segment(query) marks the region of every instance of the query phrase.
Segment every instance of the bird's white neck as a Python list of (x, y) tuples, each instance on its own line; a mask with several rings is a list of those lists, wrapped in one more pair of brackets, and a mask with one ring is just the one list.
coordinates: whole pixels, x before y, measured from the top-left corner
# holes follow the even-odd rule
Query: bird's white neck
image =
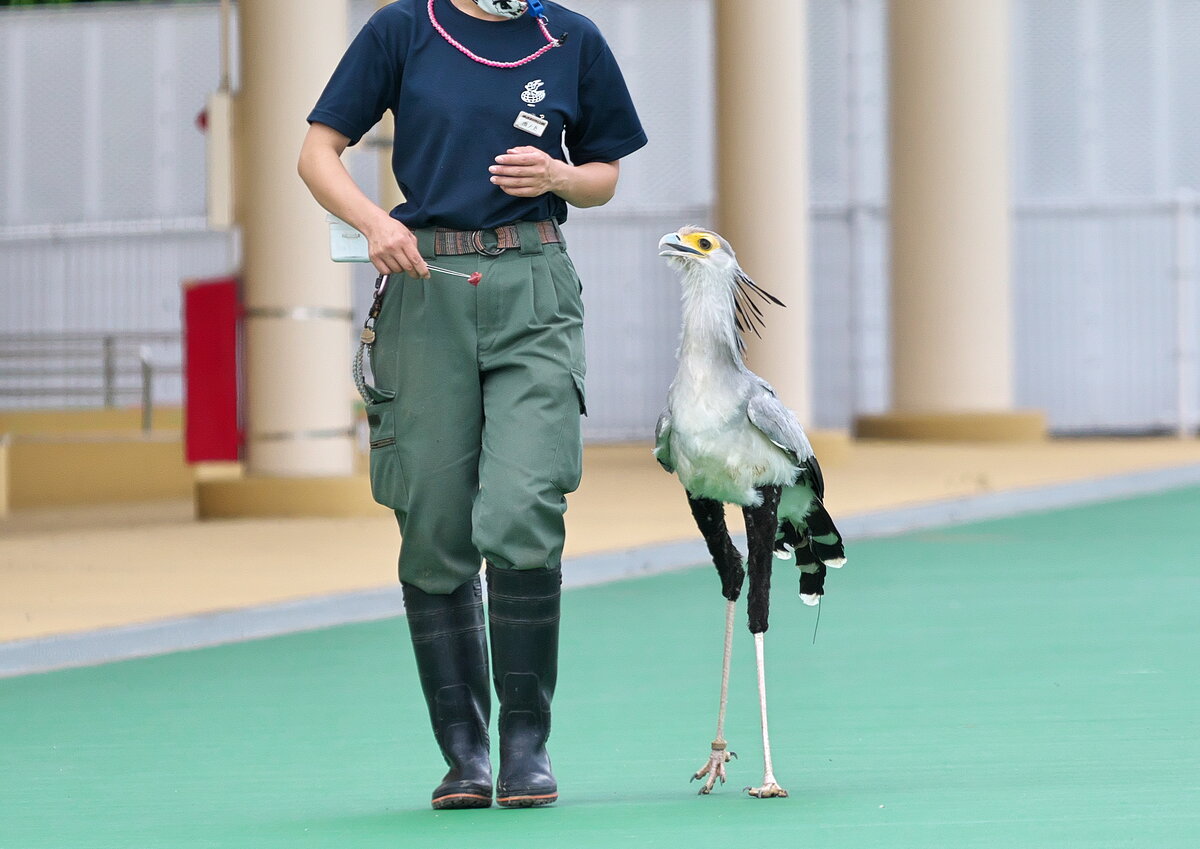
[(712, 281), (702, 279), (703, 272), (687, 270), (682, 290), (682, 324), (679, 354), (680, 362), (741, 368), (742, 362), (738, 344), (733, 293), (726, 285), (714, 285)]

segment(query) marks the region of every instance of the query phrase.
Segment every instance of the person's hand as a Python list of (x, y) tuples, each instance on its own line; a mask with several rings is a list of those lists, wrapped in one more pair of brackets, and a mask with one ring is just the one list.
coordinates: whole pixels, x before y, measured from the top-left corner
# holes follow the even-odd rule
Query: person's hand
[(379, 220), (371, 225), (364, 234), (368, 241), (368, 254), (373, 265), (382, 274), (406, 273), (412, 278), (429, 278), (430, 273), (426, 264), (420, 253), (415, 235), (405, 225), (385, 213)]
[(491, 181), (507, 194), (518, 197), (537, 197), (556, 190), (558, 186), (558, 169), (566, 164), (552, 158), (540, 149), (528, 145), (510, 149), (495, 159), (496, 164), (490, 167)]

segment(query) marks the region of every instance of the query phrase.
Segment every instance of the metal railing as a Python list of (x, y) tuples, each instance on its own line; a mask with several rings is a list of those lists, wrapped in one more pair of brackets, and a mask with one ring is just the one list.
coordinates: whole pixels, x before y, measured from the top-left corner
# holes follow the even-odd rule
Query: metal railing
[(179, 351), (180, 336), (177, 332), (132, 331), (128, 332), (0, 334), (0, 406), (9, 400), (54, 399), (57, 403), (69, 398), (69, 406), (116, 408), (134, 399), (140, 404), (142, 431), (149, 432), (153, 425), (156, 377), (182, 375), (181, 361), (166, 355), (163, 351)]

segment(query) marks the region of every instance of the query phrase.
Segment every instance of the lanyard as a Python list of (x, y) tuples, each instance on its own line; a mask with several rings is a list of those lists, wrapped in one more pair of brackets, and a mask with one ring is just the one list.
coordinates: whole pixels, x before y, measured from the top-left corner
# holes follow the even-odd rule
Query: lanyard
[(368, 348), (375, 342), (376, 336), (374, 326), (382, 307), (383, 299), (389, 278), (387, 274), (380, 274), (376, 279), (373, 301), (360, 336), (360, 344), (354, 358), (352, 372), (355, 385), (365, 404), (371, 404), (373, 400), (368, 391), (363, 371), (363, 361)]
[[(381, 273), (376, 279), (373, 300), (360, 335), (360, 344), (354, 358), (352, 372), (355, 385), (365, 404), (372, 404), (374, 399), (369, 394), (363, 371), (363, 362), (367, 351), (376, 341), (375, 323), (380, 314), (390, 275)], [(434, 271), (467, 279), (472, 286), (477, 286), (482, 279), (480, 271), (467, 274), (431, 265), (427, 263), (427, 267)]]
[(513, 68), (522, 66), (536, 59), (553, 48), (562, 46), (568, 35), (565, 33), (557, 39), (553, 38), (549, 32), (543, 6), (535, 0), (530, 4), (530, 10), (535, 16), (539, 27), (547, 42), (542, 48), (522, 59), (512, 62), (499, 62), (478, 56), (451, 36), (436, 18), (434, 10), (434, 0), (428, 0), (428, 16), (433, 27), (449, 44), (474, 61), (494, 68)]

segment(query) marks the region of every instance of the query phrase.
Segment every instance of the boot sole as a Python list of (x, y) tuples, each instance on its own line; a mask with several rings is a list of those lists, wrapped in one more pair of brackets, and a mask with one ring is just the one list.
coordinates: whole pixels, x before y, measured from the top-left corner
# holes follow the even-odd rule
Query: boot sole
[(461, 809), (479, 809), (491, 807), (492, 801), (491, 796), (459, 793), (440, 797), (432, 800), (432, 807), (436, 810)]
[(524, 808), (546, 806), (552, 804), (558, 800), (558, 793), (552, 793), (550, 794), (515, 796), (497, 798), (497, 804), (502, 807), (511, 808)]

